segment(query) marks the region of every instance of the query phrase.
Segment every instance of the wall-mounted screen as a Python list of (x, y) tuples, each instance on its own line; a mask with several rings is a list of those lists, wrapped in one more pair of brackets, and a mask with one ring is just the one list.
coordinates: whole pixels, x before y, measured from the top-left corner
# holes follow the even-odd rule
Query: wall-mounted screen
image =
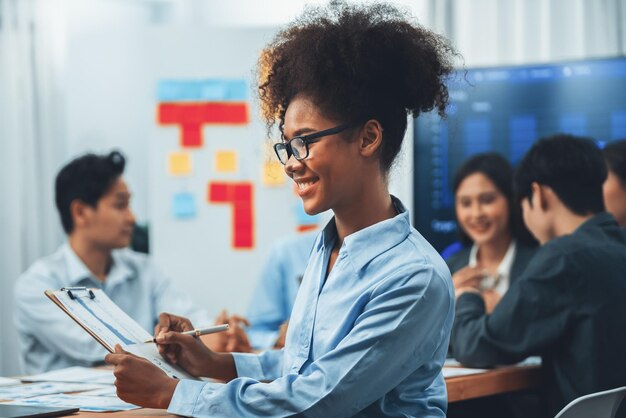
[(440, 252), (457, 239), (452, 182), (455, 172), (465, 159), (477, 153), (494, 150), (508, 158), (515, 165), (536, 139), (561, 132), (590, 137), (602, 142), (626, 138), (626, 57), (542, 65), (470, 69), (456, 72), (449, 82), (450, 100), (447, 119), (441, 120), (435, 112), (422, 115), (414, 121), (414, 223), (417, 228)]

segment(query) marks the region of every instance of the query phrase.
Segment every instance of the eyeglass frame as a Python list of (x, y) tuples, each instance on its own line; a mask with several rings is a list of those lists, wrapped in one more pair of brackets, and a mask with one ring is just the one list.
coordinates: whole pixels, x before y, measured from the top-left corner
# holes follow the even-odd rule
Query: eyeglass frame
[[(309, 155), (309, 144), (318, 142), (320, 138), (342, 132), (347, 129), (357, 126), (357, 123), (348, 123), (324, 130), (312, 133), (312, 134), (301, 135), (295, 136), (286, 142), (279, 142), (274, 144), (273, 147), (278, 159), (281, 164), (286, 165), (289, 159), (292, 155), (299, 161), (306, 159)], [(297, 139), (302, 141), (305, 149), (305, 155), (299, 158), (293, 153), (291, 143)], [(279, 149), (283, 148), (287, 153), (287, 159), (283, 162), (279, 153)]]

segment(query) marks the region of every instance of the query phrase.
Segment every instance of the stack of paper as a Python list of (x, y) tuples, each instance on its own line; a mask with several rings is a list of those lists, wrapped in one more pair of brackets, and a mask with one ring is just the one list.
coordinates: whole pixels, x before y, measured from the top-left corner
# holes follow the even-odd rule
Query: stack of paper
[(120, 411), (135, 409), (140, 407), (121, 401), (118, 397), (98, 396), (55, 394), (21, 399), (10, 402), (7, 404), (33, 406), (48, 406), (71, 407), (76, 407), (83, 411), (97, 412)]
[(20, 384), (20, 381), (16, 379), (8, 378), (4, 377), (0, 377), (0, 387), (11, 386), (15, 385)]
[(12, 386), (0, 386), (0, 400), (11, 401), (5, 403), (15, 405), (79, 408), (83, 411), (97, 412), (114, 411), (122, 411), (139, 408), (137, 406), (124, 402), (117, 397), (112, 370), (80, 367), (72, 367), (58, 370), (22, 378), (22, 382), (33, 382), (28, 384), (21, 384), (20, 380), (6, 379), (6, 384), (12, 383)]
[(26, 384), (0, 388), (0, 400), (13, 400), (51, 394), (65, 393), (80, 392), (88, 390), (102, 389), (107, 386), (94, 384), (82, 383), (69, 383), (47, 382), (38, 382), (40, 383)]
[(81, 383), (104, 384), (113, 384), (115, 379), (112, 370), (106, 369), (100, 369), (81, 367), (76, 366), (35, 375), (28, 376), (21, 379), (22, 381), (29, 382), (74, 382)]
[(444, 366), (442, 370), (444, 378), (449, 378), (453, 377), (484, 373), (488, 370), (485, 369), (463, 368), (459, 367), (446, 367)]

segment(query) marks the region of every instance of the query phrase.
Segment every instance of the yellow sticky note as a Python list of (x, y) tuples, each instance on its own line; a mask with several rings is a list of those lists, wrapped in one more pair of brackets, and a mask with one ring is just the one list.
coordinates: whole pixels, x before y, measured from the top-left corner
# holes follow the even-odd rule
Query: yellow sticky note
[(190, 154), (182, 152), (174, 152), (170, 154), (168, 160), (168, 171), (170, 175), (185, 175), (190, 174), (192, 170), (191, 163), (191, 159)]
[(217, 172), (237, 172), (237, 153), (234, 151), (217, 151), (215, 155), (215, 168)]
[(263, 175), (262, 180), (264, 185), (271, 186), (279, 186), (285, 184), (285, 177), (286, 175), (284, 171), (283, 166), (280, 162), (276, 161), (266, 162), (263, 168)]

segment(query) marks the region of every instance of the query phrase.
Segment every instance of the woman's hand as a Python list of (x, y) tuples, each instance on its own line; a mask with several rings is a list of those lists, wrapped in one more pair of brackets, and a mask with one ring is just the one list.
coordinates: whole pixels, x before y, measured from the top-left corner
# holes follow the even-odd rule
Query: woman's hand
[(168, 377), (164, 372), (147, 360), (124, 351), (119, 345), (116, 345), (114, 353), (108, 354), (105, 358), (105, 362), (114, 366), (115, 383), (118, 397), (125, 401), (142, 407), (166, 409), (171, 401), (173, 395), (179, 380)]
[(198, 338), (191, 335), (187, 335), (175, 331), (161, 332), (156, 338), (157, 344), (165, 347), (164, 352), (176, 354), (168, 357), (171, 362), (179, 365), (189, 373), (194, 376), (199, 377), (210, 377), (226, 381), (234, 379), (237, 375), (233, 357), (227, 353), (216, 353), (212, 351)]
[(473, 288), (479, 290), (480, 283), (486, 276), (485, 272), (482, 268), (478, 267), (471, 267), (467, 266), (457, 271), (452, 277), (453, 283), (456, 291), (462, 288)]
[[(192, 323), (186, 318), (171, 314), (165, 313), (161, 313), (159, 316), (159, 323), (155, 326), (154, 335), (156, 338), (161, 334), (171, 331), (179, 332), (190, 331), (194, 330)], [(164, 345), (158, 344), (157, 346), (160, 354), (172, 363), (176, 364), (180, 351), (180, 347), (175, 345)]]

